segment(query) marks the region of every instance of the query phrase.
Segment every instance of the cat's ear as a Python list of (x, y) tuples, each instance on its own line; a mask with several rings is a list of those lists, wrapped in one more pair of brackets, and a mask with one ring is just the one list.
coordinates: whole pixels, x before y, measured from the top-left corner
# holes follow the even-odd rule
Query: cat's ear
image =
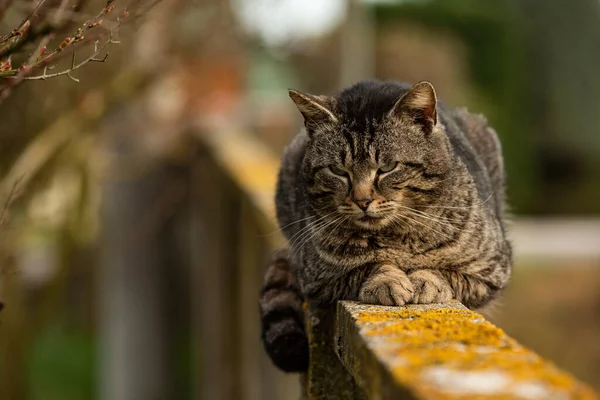
[(291, 89), (289, 89), (289, 96), (294, 102), (304, 118), (305, 125), (309, 131), (320, 125), (328, 123), (337, 123), (338, 121), (332, 110), (334, 106), (335, 102), (334, 98), (326, 96), (317, 96), (304, 93)]
[(426, 131), (431, 131), (437, 123), (437, 99), (434, 87), (430, 82), (423, 81), (416, 84), (398, 100), (390, 112), (390, 116), (401, 118), (408, 116), (418, 123), (421, 124)]

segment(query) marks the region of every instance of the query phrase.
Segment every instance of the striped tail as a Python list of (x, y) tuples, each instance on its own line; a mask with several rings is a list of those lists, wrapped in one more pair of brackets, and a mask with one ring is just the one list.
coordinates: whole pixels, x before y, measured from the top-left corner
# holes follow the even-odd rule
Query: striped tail
[(272, 361), (277, 367), (286, 372), (303, 372), (307, 370), (309, 355), (308, 341), (304, 325), (303, 298), (297, 281), (289, 261), (289, 253), (287, 249), (282, 249), (272, 256), (267, 268), (260, 297), (260, 311), (262, 323), (262, 338), (265, 349)]

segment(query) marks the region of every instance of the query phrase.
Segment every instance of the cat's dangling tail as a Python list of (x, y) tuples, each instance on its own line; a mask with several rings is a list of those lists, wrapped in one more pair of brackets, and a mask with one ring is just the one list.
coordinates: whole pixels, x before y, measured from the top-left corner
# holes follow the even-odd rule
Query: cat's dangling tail
[(282, 249), (272, 256), (268, 264), (260, 296), (260, 312), (262, 324), (262, 340), (266, 351), (275, 365), (286, 372), (305, 372), (308, 367), (309, 352), (308, 341), (305, 328), (303, 305), (304, 300), (298, 283), (290, 264), (288, 249)]

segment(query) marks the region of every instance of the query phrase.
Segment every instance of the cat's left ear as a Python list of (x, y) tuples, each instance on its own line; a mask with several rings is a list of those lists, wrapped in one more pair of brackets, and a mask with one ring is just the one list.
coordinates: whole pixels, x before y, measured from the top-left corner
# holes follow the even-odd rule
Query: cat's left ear
[(408, 116), (421, 125), (426, 131), (430, 132), (437, 123), (437, 99), (434, 87), (430, 82), (423, 81), (416, 84), (398, 100), (390, 112), (390, 116), (400, 118)]
[(311, 130), (325, 123), (336, 123), (339, 121), (332, 111), (335, 103), (334, 98), (326, 96), (317, 96), (300, 92), (289, 88), (289, 96), (294, 102), (304, 118), (307, 129)]

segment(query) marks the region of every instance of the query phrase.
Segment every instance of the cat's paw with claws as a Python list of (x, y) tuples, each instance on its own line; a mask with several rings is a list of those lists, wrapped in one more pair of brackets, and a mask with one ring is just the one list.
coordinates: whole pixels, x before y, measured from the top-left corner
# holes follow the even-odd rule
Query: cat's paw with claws
[(426, 270), (418, 270), (409, 274), (408, 276), (414, 288), (414, 294), (411, 302), (415, 304), (422, 304), (443, 303), (453, 299), (453, 292), (448, 281), (444, 277), (442, 274), (436, 271), (424, 269)]
[(392, 265), (385, 264), (377, 266), (375, 271), (371, 275), (363, 284), (359, 293), (359, 300), (364, 303), (371, 304), (391, 306), (401, 306), (411, 301), (413, 294), (413, 285), (405, 272)]

